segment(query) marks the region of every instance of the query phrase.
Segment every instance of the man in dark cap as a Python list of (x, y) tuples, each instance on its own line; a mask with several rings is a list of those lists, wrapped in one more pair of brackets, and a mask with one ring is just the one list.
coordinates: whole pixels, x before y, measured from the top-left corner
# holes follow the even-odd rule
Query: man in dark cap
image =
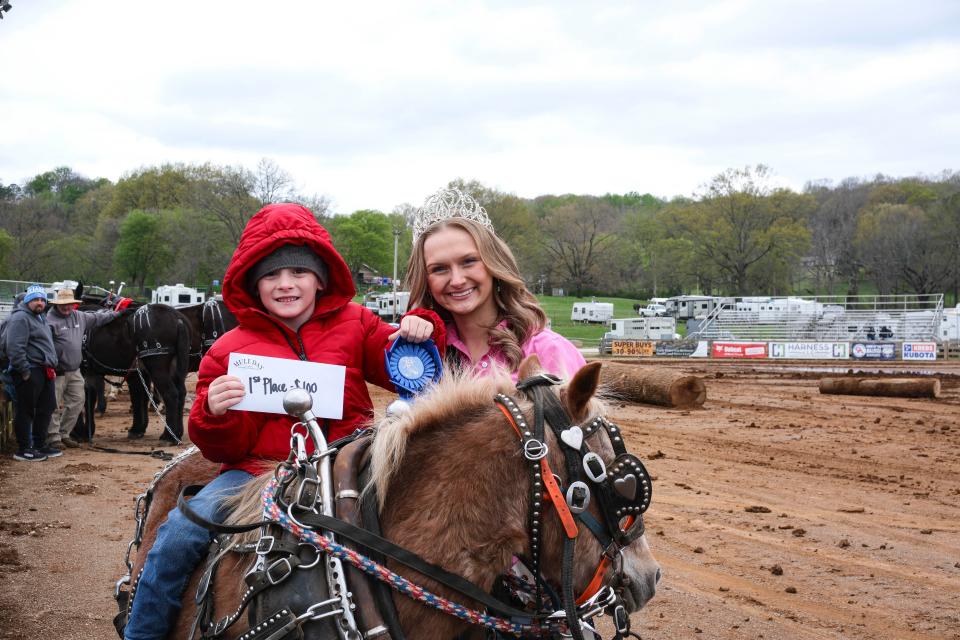
[(51, 416), (56, 407), (55, 390), (55, 369), (58, 363), (51, 332), (44, 313), (47, 305), (47, 295), (43, 285), (35, 284), (28, 287), (22, 302), (14, 309), (8, 321), (4, 335), (6, 352), (9, 358), (16, 396), (14, 426), (18, 447), (13, 459), (20, 461), (40, 461), (61, 455), (61, 450), (46, 446), (46, 438)]

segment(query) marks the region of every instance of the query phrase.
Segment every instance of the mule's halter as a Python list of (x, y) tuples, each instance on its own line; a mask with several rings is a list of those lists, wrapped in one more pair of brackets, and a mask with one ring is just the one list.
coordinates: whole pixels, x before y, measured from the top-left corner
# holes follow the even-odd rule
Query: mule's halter
[[(494, 400), (520, 438), (523, 454), (530, 463), (531, 489), (528, 523), (531, 552), (532, 573), (536, 582), (536, 603), (541, 603), (541, 589), (545, 586), (540, 571), (540, 558), (543, 529), (543, 500), (549, 500), (554, 506), (565, 532), (562, 586), (564, 607), (573, 638), (582, 638), (575, 608), (596, 597), (610, 564), (618, 557), (622, 550), (644, 533), (643, 513), (649, 506), (652, 493), (651, 479), (642, 462), (626, 450), (619, 428), (601, 416), (584, 425), (573, 425), (556, 395), (548, 387), (560, 384), (560, 379), (548, 374), (540, 374), (519, 382), (517, 388), (534, 402), (534, 426), (530, 427), (516, 402), (506, 394), (498, 394)], [(576, 521), (583, 523), (595, 537), (603, 550), (599, 565), (584, 593), (574, 600), (572, 580), (573, 550), (579, 531)], [(547, 460), (548, 449), (544, 423), (549, 424), (561, 446), (568, 487), (563, 491)], [(606, 432), (616, 456), (609, 468), (598, 454), (586, 448), (585, 440), (602, 430)], [(619, 634), (629, 633), (629, 619), (621, 602), (610, 607)], [(603, 525), (587, 510), (594, 494), (603, 520)]]

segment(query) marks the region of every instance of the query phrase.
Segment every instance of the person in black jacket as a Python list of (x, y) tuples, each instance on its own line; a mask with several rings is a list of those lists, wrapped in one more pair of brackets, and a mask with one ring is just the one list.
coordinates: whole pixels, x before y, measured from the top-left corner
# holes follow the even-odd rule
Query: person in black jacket
[(55, 369), (58, 363), (51, 332), (44, 313), (47, 305), (46, 292), (42, 285), (36, 284), (29, 286), (22, 303), (15, 308), (7, 322), (4, 334), (6, 353), (10, 362), (10, 373), (15, 385), (15, 396), (14, 427), (18, 445), (18, 449), (13, 458), (20, 461), (40, 461), (61, 455), (62, 451), (47, 446), (46, 439), (51, 416), (56, 408), (55, 387)]

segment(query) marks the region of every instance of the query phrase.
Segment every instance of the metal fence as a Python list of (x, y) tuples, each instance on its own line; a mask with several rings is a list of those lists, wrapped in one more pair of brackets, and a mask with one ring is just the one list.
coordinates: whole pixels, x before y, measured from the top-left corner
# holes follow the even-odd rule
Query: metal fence
[(688, 332), (688, 338), (727, 340), (768, 340), (817, 341), (938, 340), (944, 309), (943, 294), (917, 295), (899, 295), (849, 296), (820, 296), (792, 299), (738, 298), (720, 305)]

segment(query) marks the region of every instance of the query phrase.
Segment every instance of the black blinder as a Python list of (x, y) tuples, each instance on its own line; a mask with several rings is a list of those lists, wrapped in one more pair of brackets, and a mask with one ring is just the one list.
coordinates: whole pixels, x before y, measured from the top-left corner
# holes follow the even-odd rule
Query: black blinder
[[(629, 453), (620, 453), (607, 469), (605, 509), (609, 527), (618, 531), (610, 531), (621, 544), (627, 544), (643, 534), (644, 528), (642, 516), (649, 506), (652, 498), (652, 482), (649, 474), (641, 461), (635, 456)], [(621, 523), (627, 518), (632, 516), (634, 521), (624, 530)]]

